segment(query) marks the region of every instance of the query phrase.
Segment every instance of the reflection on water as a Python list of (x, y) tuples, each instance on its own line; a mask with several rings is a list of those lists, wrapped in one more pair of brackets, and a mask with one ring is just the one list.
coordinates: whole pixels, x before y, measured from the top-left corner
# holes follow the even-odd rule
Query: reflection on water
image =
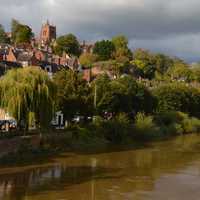
[(77, 154), (65, 154), (48, 163), (36, 166), (31, 166), (2, 169), (0, 169), (0, 200), (92, 200), (168, 200), (198, 200), (200, 195), (200, 136), (196, 135), (190, 135), (179, 137), (171, 141), (156, 143), (142, 149), (119, 151), (121, 150), (105, 153), (81, 155)]

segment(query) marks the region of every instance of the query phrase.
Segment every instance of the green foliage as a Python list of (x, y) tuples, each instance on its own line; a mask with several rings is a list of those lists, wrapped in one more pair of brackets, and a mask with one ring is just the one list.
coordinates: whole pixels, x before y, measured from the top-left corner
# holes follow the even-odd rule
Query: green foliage
[(102, 60), (107, 60), (111, 59), (115, 50), (115, 46), (114, 45), (111, 41), (107, 40), (103, 40), (101, 41), (97, 41), (94, 46), (93, 53), (97, 55), (99, 60), (104, 61)]
[(58, 38), (57, 39), (55, 44), (53, 48), (54, 48), (54, 52), (59, 55), (61, 56), (63, 53), (64, 52), (71, 55), (78, 56), (79, 56), (81, 52), (80, 47), (80, 45), (76, 37), (72, 34), (66, 34), (68, 35), (61, 36)]
[(8, 43), (9, 41), (9, 40), (2, 25), (0, 23), (0, 43)]
[(173, 59), (163, 54), (156, 54), (151, 52), (147, 50), (141, 49), (136, 49), (138, 50), (134, 51), (133, 58), (134, 58), (132, 62), (131, 62), (134, 66), (140, 70), (140, 73), (143, 78), (151, 79), (158, 78), (162, 77), (166, 72), (174, 66), (174, 60), (176, 60), (177, 59)]
[(135, 119), (134, 128), (135, 137), (138, 139), (146, 140), (153, 139), (155, 137), (159, 136), (159, 129), (155, 123), (153, 118), (152, 116), (148, 116), (143, 113), (140, 112), (136, 115)]
[(110, 71), (111, 71), (114, 76), (118, 78), (124, 74), (127, 74), (125, 73), (129, 72), (130, 65), (129, 62), (124, 60), (124, 62), (122, 61), (118, 62), (120, 61), (115, 60), (111, 60), (109, 66), (105, 67)]
[(12, 21), (11, 27), (12, 25), (11, 31), (12, 29), (12, 41), (17, 44), (28, 43), (29, 43), (31, 39), (33, 36), (32, 30), (29, 26), (21, 24), (21, 23), (14, 19)]
[(97, 61), (98, 57), (94, 54), (88, 53), (84, 53), (80, 56), (79, 60), (81, 65), (85, 67), (91, 67), (93, 63)]
[(54, 81), (57, 86), (58, 92), (57, 96), (58, 102), (58, 106), (63, 112), (65, 116), (68, 120), (71, 120), (75, 115), (79, 115), (88, 116), (93, 111), (91, 107), (92, 107), (91, 91), (86, 81), (82, 79), (82, 76), (76, 72), (69, 70), (61, 70), (55, 75), (54, 80)]
[(169, 68), (169, 70), (168, 70), (166, 75), (168, 76), (173, 80), (179, 80), (189, 82), (195, 79), (194, 74), (190, 68), (189, 70), (189, 66), (184, 62), (182, 60), (176, 59), (175, 61), (174, 59), (173, 67)]
[(104, 75), (99, 77), (98, 78), (93, 84), (94, 89), (96, 86), (96, 98), (97, 102), (96, 103), (98, 114), (106, 112), (118, 113), (122, 112), (127, 113), (133, 113), (139, 111), (152, 112), (154, 108), (155, 101), (153, 96), (151, 94), (143, 85), (139, 84), (130, 76), (125, 76), (114, 80), (110, 80), (108, 76)]
[(174, 112), (168, 112), (160, 113), (155, 117), (156, 121), (156, 122), (161, 129), (162, 134), (167, 136), (168, 135), (174, 135), (186, 133), (196, 133), (200, 131), (200, 120), (194, 117), (189, 117), (189, 115), (181, 112), (176, 112), (172, 111)]
[(103, 120), (102, 118), (98, 118), (95, 122), (96, 132), (98, 135), (103, 135), (104, 138), (110, 142), (115, 143), (123, 143), (127, 139), (130, 132), (131, 127), (130, 122), (126, 114), (122, 113), (120, 113), (112, 119), (110, 120)]
[(120, 35), (113, 37), (112, 40), (113, 45), (114, 43), (115, 49), (116, 50), (114, 54), (115, 59), (119, 62), (125, 62), (129, 61), (132, 57), (132, 53), (130, 49), (128, 47), (128, 39), (123, 35)]
[(143, 77), (146, 78), (150, 79), (154, 78), (154, 76), (156, 69), (154, 55), (149, 52), (149, 51), (141, 49), (139, 49), (135, 51), (133, 55), (134, 59), (132, 63), (138, 68), (141, 70), (142, 74)]
[(112, 38), (113, 45), (114, 44), (116, 49), (121, 48), (128, 48), (128, 38), (127, 40), (126, 36), (122, 35), (119, 35)]
[(172, 68), (174, 64), (174, 60), (171, 58), (163, 54), (158, 53), (160, 54), (155, 54), (155, 65), (156, 67), (155, 78), (158, 78), (159, 76), (163, 76), (168, 70)]
[(199, 84), (200, 82), (200, 67), (195, 68), (191, 69), (192, 73), (191, 71), (193, 79), (193, 80), (198, 82)]
[(185, 85), (180, 83), (170, 83), (172, 84), (167, 84), (159, 87), (154, 90), (154, 94), (158, 100), (158, 104), (157, 111), (161, 112), (176, 111), (180, 111), (188, 113), (194, 116), (199, 116), (200, 112), (200, 94), (199, 90)]
[(56, 89), (52, 81), (51, 81), (46, 73), (38, 68), (22, 68), (24, 69), (10, 70), (0, 81), (0, 88), (1, 106), (10, 113), (10, 115), (14, 117), (18, 122), (20, 124), (28, 128), (30, 117), (34, 116), (30, 113), (34, 113), (34, 115), (36, 122), (39, 127), (48, 127), (52, 118), (54, 109), (55, 101)]

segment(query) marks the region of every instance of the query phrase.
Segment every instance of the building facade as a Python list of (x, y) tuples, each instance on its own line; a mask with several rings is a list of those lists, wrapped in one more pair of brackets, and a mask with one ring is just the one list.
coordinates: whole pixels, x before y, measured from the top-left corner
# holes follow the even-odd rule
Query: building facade
[(56, 26), (50, 25), (48, 21), (46, 23), (42, 25), (40, 36), (40, 42), (42, 45), (46, 45), (50, 43), (56, 39)]

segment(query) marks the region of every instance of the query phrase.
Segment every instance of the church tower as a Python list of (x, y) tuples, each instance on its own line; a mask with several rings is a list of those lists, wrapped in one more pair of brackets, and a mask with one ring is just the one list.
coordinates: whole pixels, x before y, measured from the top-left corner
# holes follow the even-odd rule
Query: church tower
[(44, 45), (46, 45), (50, 43), (56, 39), (56, 26), (54, 26), (50, 25), (48, 19), (46, 23), (42, 25), (40, 36), (40, 43)]

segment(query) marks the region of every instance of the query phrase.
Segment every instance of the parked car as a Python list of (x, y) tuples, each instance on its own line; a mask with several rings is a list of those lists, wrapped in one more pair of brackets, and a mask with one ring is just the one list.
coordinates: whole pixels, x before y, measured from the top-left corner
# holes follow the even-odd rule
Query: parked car
[(17, 122), (16, 121), (11, 119), (12, 120), (0, 120), (0, 131), (5, 131), (10, 129), (13, 130), (17, 128)]

